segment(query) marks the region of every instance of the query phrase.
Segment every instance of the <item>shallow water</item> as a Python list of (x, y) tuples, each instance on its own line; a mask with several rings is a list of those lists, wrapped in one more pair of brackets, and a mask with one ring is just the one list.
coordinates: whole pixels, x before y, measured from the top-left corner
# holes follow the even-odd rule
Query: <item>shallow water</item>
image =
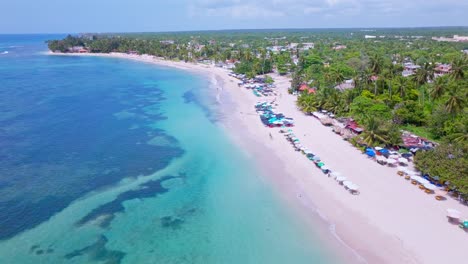
[(0, 59), (0, 255), (3, 263), (338, 263), (329, 251), (281, 201), (263, 180), (254, 163), (232, 144), (216, 122), (223, 117), (216, 111), (216, 100), (209, 96), (211, 80), (182, 71), (124, 60), (104, 58), (47, 56), (39, 53), (45, 49), (44, 40), (55, 36), (0, 36), (0, 47), (12, 47)]

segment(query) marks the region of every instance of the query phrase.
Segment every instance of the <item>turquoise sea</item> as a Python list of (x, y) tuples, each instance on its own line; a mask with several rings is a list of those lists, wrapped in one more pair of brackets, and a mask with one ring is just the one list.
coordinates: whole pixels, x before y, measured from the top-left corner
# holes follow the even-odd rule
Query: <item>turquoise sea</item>
[(218, 124), (223, 117), (217, 110), (217, 102), (210, 96), (212, 81), (183, 71), (125, 60), (91, 57), (46, 56), (44, 40), (62, 37), (50, 35), (0, 35), (0, 263), (261, 263), (338, 263), (336, 256), (299, 220), (266, 182), (253, 162), (230, 141)]

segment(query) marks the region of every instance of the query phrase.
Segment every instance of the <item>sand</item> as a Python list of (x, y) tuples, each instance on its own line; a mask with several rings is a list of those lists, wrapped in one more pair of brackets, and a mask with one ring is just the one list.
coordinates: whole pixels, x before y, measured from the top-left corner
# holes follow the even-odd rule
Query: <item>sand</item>
[[(263, 126), (253, 107), (256, 102), (275, 98), (255, 97), (250, 90), (237, 86), (238, 80), (228, 76), (227, 70), (207, 65), (168, 61), (146, 56), (112, 53), (110, 54), (70, 54), (84, 56), (98, 56), (131, 59), (186, 70), (216, 78), (221, 92), (219, 96), (221, 111), (229, 113), (221, 124), (236, 143), (253, 159), (258, 163), (266, 176), (266, 181), (273, 186), (288, 205), (307, 219), (310, 225), (322, 225), (324, 236), (333, 236), (343, 244), (343, 250), (337, 253), (349, 258), (349, 262), (380, 263), (462, 263), (468, 260), (468, 235), (455, 225), (448, 223), (446, 216), (446, 208), (454, 208), (460, 211), (464, 217), (468, 219), (468, 208), (450, 198), (445, 201), (436, 201), (433, 195), (428, 195), (396, 174), (396, 169), (380, 165), (369, 159), (358, 150), (312, 117), (304, 114), (298, 110), (295, 103), (296, 97), (287, 93), (289, 78), (273, 75), (279, 95), (276, 96), (277, 110), (295, 119), (294, 132), (302, 144), (321, 157), (327, 166), (334, 171), (339, 171), (350, 180), (360, 186), (361, 195), (352, 195), (335, 181), (322, 173), (315, 165), (302, 155), (295, 151), (280, 133), (278, 128), (270, 128)], [(322, 219), (321, 223), (316, 222), (318, 218)]]

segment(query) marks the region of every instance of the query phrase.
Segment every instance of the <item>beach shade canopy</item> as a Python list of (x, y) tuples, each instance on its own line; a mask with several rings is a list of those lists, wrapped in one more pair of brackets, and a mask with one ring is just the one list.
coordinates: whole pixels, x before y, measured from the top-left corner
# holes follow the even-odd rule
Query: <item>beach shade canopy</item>
[(461, 214), (458, 210), (450, 208), (448, 209), (447, 210), (447, 217), (455, 219), (460, 219), (461, 215)]
[(413, 156), (411, 153), (404, 153), (403, 152), (402, 157), (407, 158), (409, 158)]
[(359, 187), (359, 186), (351, 182), (349, 182), (351, 183), (347, 185), (347, 188), (353, 191), (358, 191)]
[(313, 152), (307, 149), (303, 152), (307, 155), (313, 155)]
[(315, 161), (320, 161), (321, 160), (319, 156), (314, 156), (313, 159)]
[(432, 191), (435, 191), (436, 190), (436, 186), (430, 183), (426, 183), (423, 185), (425, 189)]
[(343, 176), (338, 176), (340, 177), (336, 177), (336, 181), (341, 182), (348, 180), (347, 179), (347, 178)]
[(411, 175), (410, 178), (412, 180), (418, 181), (421, 177), (416, 175)]
[(322, 162), (320, 162), (316, 165), (321, 168), (326, 165)]
[(395, 164), (398, 162), (394, 159), (390, 158), (388, 160), (387, 158), (387, 163), (391, 165)]
[(322, 166), (321, 169), (323, 171), (327, 171), (330, 169), (326, 166)]
[(393, 154), (389, 156), (389, 158), (393, 159), (397, 159), (400, 157), (398, 155), (394, 154)]
[(398, 173), (399, 172), (407, 173), (407, 168), (402, 166), (398, 166), (397, 169)]
[(385, 162), (388, 160), (386, 158), (382, 156), (379, 156), (375, 159), (378, 161)]
[(427, 180), (421, 177), (416, 175), (413, 175), (409, 177), (411, 178), (409, 179), (414, 180), (423, 185), (428, 184), (429, 184), (431, 183)]
[(374, 149), (378, 151), (382, 150), (384, 148), (380, 147), (375, 147)]
[(353, 184), (351, 181), (345, 180), (347, 181), (343, 181), (343, 185), (346, 187), (347, 187)]
[(408, 162), (409, 161), (405, 158), (402, 157), (398, 159), (399, 164), (400, 163), (407, 164)]
[(342, 176), (340, 172), (332, 172), (330, 175), (335, 178)]

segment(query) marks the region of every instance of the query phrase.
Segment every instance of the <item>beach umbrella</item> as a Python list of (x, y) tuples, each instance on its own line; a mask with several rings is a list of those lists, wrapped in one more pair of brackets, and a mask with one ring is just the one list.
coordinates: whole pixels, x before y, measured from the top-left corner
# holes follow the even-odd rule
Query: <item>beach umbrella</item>
[(370, 157), (374, 157), (376, 155), (374, 151), (372, 149), (368, 149), (367, 151), (366, 149), (366, 154)]
[(338, 176), (340, 177), (336, 177), (336, 181), (341, 182), (348, 180), (347, 179), (347, 178), (343, 176)]
[(353, 183), (350, 181), (343, 181), (343, 185), (348, 188), (348, 186), (352, 185)]
[(395, 160), (399, 158), (399, 156), (395, 154), (393, 154), (388, 157), (391, 159), (395, 159)]
[(398, 162), (394, 159), (390, 158), (388, 160), (387, 158), (387, 163), (390, 165), (396, 164)]
[(375, 147), (374, 149), (378, 151), (382, 150), (384, 148), (380, 147)]
[(319, 156), (314, 156), (313, 159), (315, 161), (320, 161), (321, 160)]
[(450, 208), (446, 210), (447, 212), (447, 217), (454, 219), (460, 219), (461, 215), (461, 214), (458, 210)]
[(319, 167), (322, 167), (326, 165), (322, 162), (320, 162), (316, 165)]
[(399, 164), (400, 163), (407, 164), (408, 162), (409, 161), (405, 158), (402, 157), (398, 159)]
[(322, 166), (321, 169), (323, 171), (327, 171), (330, 169), (326, 166)]

